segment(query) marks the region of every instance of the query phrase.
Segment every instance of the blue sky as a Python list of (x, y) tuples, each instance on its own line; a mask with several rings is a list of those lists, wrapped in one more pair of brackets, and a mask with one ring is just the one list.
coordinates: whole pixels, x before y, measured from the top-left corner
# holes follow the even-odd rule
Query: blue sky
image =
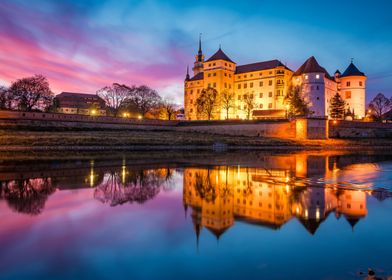
[(278, 58), (294, 71), (312, 54), (332, 74), (337, 69), (344, 71), (352, 58), (360, 70), (368, 75), (368, 101), (379, 92), (392, 97), (392, 17), (390, 13), (392, 5), (389, 1), (270, 1), (95, 1), (34, 1), (2, 0), (0, 4), (0, 84), (7, 84), (20, 77), (41, 73), (48, 77), (53, 90), (57, 93), (63, 91), (94, 92), (100, 88), (113, 82), (132, 84), (147, 84), (157, 89), (163, 95), (182, 104), (183, 82), (186, 66), (192, 65), (197, 48), (198, 33), (203, 33), (203, 51), (207, 57), (213, 54), (221, 44), (224, 51), (238, 64), (242, 64)]

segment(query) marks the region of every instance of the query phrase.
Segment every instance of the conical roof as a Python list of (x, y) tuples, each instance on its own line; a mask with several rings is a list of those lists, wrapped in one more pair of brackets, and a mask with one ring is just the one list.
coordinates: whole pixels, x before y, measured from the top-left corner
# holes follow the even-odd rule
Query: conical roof
[(234, 63), (222, 50), (220, 47), (219, 50), (207, 60), (207, 62), (211, 61), (220, 60), (224, 60), (229, 62)]
[(323, 73), (327, 76), (325, 77), (331, 78), (329, 74), (326, 70), (326, 69), (320, 66), (314, 56), (312, 56), (307, 60), (306, 60), (304, 64), (294, 73), (294, 76), (299, 76), (303, 74), (312, 73)]
[(356, 76), (364, 76), (366, 75), (362, 72), (351, 62), (347, 69), (344, 72), (341, 76), (341, 77)]

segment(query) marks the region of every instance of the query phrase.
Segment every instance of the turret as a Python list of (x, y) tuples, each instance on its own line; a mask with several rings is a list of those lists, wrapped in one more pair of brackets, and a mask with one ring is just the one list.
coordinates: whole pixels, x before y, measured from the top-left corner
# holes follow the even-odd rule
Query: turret
[(185, 81), (189, 81), (190, 79), (189, 70), (189, 66), (187, 66), (187, 71), (185, 79)]
[(314, 56), (312, 56), (294, 73), (293, 78), (294, 85), (298, 85), (301, 86), (301, 90), (304, 97), (309, 103), (311, 112), (313, 110), (313, 116), (326, 116), (327, 114), (326, 110), (325, 83), (325, 79), (332, 79), (328, 73), (324, 68), (320, 66)]
[(344, 72), (339, 78), (340, 82), (340, 94), (344, 100), (345, 100), (350, 111), (355, 112), (355, 119), (362, 119), (365, 115), (365, 104), (366, 86), (366, 82), (367, 78), (365, 74), (358, 69), (351, 60), (350, 64)]
[(201, 72), (203, 72), (203, 68), (204, 56), (202, 52), (201, 43), (201, 35), (200, 33), (199, 40), (199, 49), (197, 55), (195, 56), (195, 60), (193, 69), (194, 75), (196, 75)]

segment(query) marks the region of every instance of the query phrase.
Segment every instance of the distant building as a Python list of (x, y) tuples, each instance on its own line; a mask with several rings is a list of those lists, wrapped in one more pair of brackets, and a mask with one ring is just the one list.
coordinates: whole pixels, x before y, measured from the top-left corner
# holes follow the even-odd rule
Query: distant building
[[(203, 89), (211, 87), (217, 90), (219, 98), (225, 91), (234, 95), (234, 103), (228, 114), (230, 119), (243, 119), (247, 116), (245, 99), (254, 98), (255, 107), (252, 111), (252, 118), (285, 117), (287, 108), (284, 99), (290, 86), (299, 86), (303, 96), (309, 103), (313, 116), (328, 116), (330, 112), (329, 107), (331, 99), (337, 91), (346, 102), (346, 111), (357, 119), (362, 119), (365, 115), (366, 76), (352, 62), (342, 75), (338, 70), (333, 77), (329, 75), (325, 68), (321, 67), (312, 55), (298, 70), (294, 72), (278, 60), (273, 60), (243, 65), (238, 65), (234, 62), (220, 49), (208, 59), (204, 61), (204, 55), (201, 48), (201, 44), (199, 40), (199, 49), (194, 64), (192, 76), (187, 72), (184, 84), (184, 96), (185, 116), (187, 120), (203, 119), (197, 112), (196, 101)], [(213, 115), (213, 119), (226, 119), (226, 112), (219, 103)]]
[(70, 114), (93, 115), (98, 115), (102, 116), (106, 115), (106, 110), (105, 101), (97, 95), (95, 94), (74, 93), (68, 92), (63, 92), (58, 95), (55, 98), (58, 107), (57, 111), (60, 113)]

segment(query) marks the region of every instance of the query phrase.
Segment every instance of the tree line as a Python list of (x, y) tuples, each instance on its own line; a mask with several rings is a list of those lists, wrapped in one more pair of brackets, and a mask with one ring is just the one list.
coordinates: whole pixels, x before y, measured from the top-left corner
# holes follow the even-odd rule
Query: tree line
[[(170, 100), (161, 97), (157, 91), (145, 85), (138, 86), (113, 83), (112, 85), (101, 88), (95, 93), (105, 101), (106, 107), (107, 115), (116, 116), (141, 115), (144, 117), (158, 118), (171, 120), (175, 118), (175, 113), (179, 110), (179, 106)], [(0, 109), (4, 110), (35, 111), (56, 112), (59, 105), (46, 77), (42, 75), (34, 75), (34, 76), (22, 78), (15, 81), (8, 87), (0, 86)]]

